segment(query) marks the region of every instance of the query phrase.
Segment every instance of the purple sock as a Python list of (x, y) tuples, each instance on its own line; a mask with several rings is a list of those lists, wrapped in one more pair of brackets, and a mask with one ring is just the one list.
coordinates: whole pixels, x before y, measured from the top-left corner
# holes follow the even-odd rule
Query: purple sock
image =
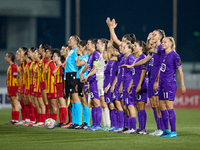
[(141, 126), (140, 124), (141, 130), (145, 130), (146, 125), (146, 121), (147, 117), (146, 110), (142, 110), (138, 111), (140, 112), (140, 119), (141, 117), (140, 122)]
[(93, 124), (91, 125), (96, 126), (96, 108), (94, 107), (92, 107), (92, 118)]
[(131, 117), (130, 119), (129, 117), (130, 125), (130, 129), (132, 129), (136, 130), (136, 124), (137, 122), (136, 117)]
[(123, 127), (124, 119), (124, 112), (122, 111), (118, 111), (117, 113), (117, 117), (118, 127)]
[(130, 130), (130, 127), (129, 116), (125, 115), (125, 127), (129, 128)]
[(126, 115), (124, 115), (124, 123), (123, 127), (126, 127)]
[(111, 127), (116, 127), (117, 122), (116, 113), (116, 109), (112, 109), (114, 110), (110, 110), (110, 117), (111, 123)]
[(161, 118), (157, 118), (157, 128), (158, 130), (162, 130), (162, 118), (160, 117)]
[(156, 121), (157, 129), (159, 128), (158, 125), (159, 122), (158, 121), (156, 110), (154, 107), (152, 107), (154, 115), (155, 121)]
[(161, 120), (161, 129), (164, 130), (165, 128), (162, 117), (161, 118), (160, 122)]
[(168, 110), (169, 116), (169, 120), (171, 127), (171, 131), (173, 131), (171, 132), (176, 131), (176, 115), (174, 109), (170, 109), (171, 110)]
[(138, 119), (139, 125), (139, 129), (141, 129), (141, 112), (139, 110), (138, 115)]
[(169, 129), (168, 118), (169, 120), (168, 111), (166, 109), (165, 110), (161, 110), (162, 118), (164, 126), (164, 129)]
[(96, 108), (96, 125), (99, 126), (101, 125), (102, 114), (102, 110), (101, 106), (100, 106)]

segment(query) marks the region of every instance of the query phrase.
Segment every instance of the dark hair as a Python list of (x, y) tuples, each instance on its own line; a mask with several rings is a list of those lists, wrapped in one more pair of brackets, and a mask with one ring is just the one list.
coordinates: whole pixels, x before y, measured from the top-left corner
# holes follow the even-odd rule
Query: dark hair
[(28, 51), (26, 51), (25, 50), (24, 55), (28, 55)]
[(79, 44), (80, 40), (80, 38), (76, 35), (71, 36), (73, 37), (76, 42), (77, 40), (77, 46)]
[(57, 48), (55, 48), (52, 49), (54, 52), (59, 51), (57, 52), (61, 51)]
[(28, 49), (31, 50), (33, 52), (38, 49), (36, 47), (32, 47)]
[(102, 38), (99, 40), (103, 41), (101, 42), (105, 44), (105, 48), (103, 48), (107, 50), (108, 40), (104, 38)]
[(87, 41), (91, 41), (91, 43), (95, 45), (95, 51), (96, 49), (97, 39), (93, 38), (92, 38)]
[(41, 44), (42, 50), (43, 48), (46, 52), (48, 49), (51, 49), (51, 46), (47, 44)]
[(145, 55), (147, 55), (146, 45), (144, 41), (139, 40), (135, 42), (138, 43), (139, 46), (142, 47), (142, 50)]
[(136, 42), (136, 38), (135, 34), (127, 34), (123, 36), (125, 38), (133, 44), (134, 44), (135, 40)]
[(158, 29), (154, 30), (159, 32), (159, 33), (162, 37), (160, 41), (161, 41), (161, 44), (164, 37), (165, 39), (165, 34), (164, 30)]
[(57, 54), (58, 57), (61, 57), (60, 51), (55, 51), (54, 54)]
[(80, 45), (83, 47), (87, 45), (87, 41), (86, 40), (82, 40), (79, 42), (79, 46)]
[(15, 62), (15, 56), (12, 52), (8, 52), (10, 53), (7, 53), (9, 58), (11, 58), (11, 61), (14, 62)]
[(29, 50), (25, 47), (20, 47), (20, 49), (21, 49), (25, 52)]

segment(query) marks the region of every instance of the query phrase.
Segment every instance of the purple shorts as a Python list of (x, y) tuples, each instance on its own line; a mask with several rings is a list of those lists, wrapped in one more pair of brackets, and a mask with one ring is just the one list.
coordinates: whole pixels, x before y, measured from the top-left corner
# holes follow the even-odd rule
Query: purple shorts
[(99, 100), (100, 99), (98, 93), (97, 80), (93, 80), (89, 82), (90, 86), (90, 91), (91, 99), (98, 99)]
[(147, 103), (147, 98), (148, 100), (147, 95), (147, 86), (142, 86), (141, 93), (142, 94), (137, 95), (136, 92), (136, 88), (138, 87), (134, 86), (133, 85), (132, 92), (132, 97), (135, 102), (145, 101), (143, 102)]
[(159, 100), (172, 100), (174, 101), (176, 93), (177, 85), (176, 86), (176, 81), (171, 81), (173, 82), (165, 83), (160, 83), (159, 94)]
[(134, 100), (131, 95), (130, 93), (129, 95), (127, 88), (129, 87), (123, 87), (123, 105), (131, 105), (135, 106)]
[(156, 93), (153, 89), (153, 85), (154, 87), (155, 80), (149, 80), (148, 87), (148, 98), (152, 98), (152, 96), (158, 96), (158, 90)]
[(112, 93), (110, 92), (110, 88), (107, 93), (104, 93), (104, 97), (105, 101), (108, 105), (112, 103), (113, 103)]

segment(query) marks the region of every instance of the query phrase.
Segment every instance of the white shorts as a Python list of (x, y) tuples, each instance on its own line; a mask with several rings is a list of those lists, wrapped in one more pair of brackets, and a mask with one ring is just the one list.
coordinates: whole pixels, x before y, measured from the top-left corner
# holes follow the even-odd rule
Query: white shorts
[(99, 97), (101, 96), (105, 96), (104, 95), (103, 85), (104, 79), (99, 79), (98, 81), (97, 79), (98, 92)]

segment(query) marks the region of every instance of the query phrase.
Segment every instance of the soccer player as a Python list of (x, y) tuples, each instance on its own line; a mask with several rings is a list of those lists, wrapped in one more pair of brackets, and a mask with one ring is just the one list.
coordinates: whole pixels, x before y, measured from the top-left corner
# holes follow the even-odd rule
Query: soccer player
[(60, 122), (57, 126), (57, 127), (61, 127), (65, 125), (66, 123), (67, 110), (66, 106), (66, 102), (64, 98), (63, 97), (63, 77), (62, 79), (63, 71), (63, 64), (61, 62), (61, 56), (59, 51), (56, 51), (53, 56), (53, 60), (56, 65), (57, 65), (55, 71), (54, 70), (55, 83), (57, 91), (57, 95), (59, 106), (59, 116)]
[(88, 56), (86, 47), (87, 41), (83, 40), (81, 40), (78, 47), (77, 52), (78, 58), (77, 56), (76, 65), (78, 67), (77, 76), (77, 82), (79, 98), (80, 98), (82, 106), (83, 106), (83, 113), (84, 119), (83, 124), (79, 127), (74, 128), (77, 129), (85, 129), (89, 127), (90, 125), (90, 117), (91, 111), (89, 109), (88, 102), (85, 95), (83, 90), (84, 84), (85, 83), (80, 82), (80, 77), (82, 78), (86, 77), (88, 73), (87, 71), (83, 74), (81, 74), (81, 72), (84, 67), (87, 63), (88, 61), (88, 57), (90, 56)]
[(57, 105), (56, 101), (57, 97), (57, 90), (55, 84), (55, 77), (54, 79), (55, 67), (56, 67), (55, 64), (52, 59), (54, 52), (52, 49), (48, 49), (47, 48), (45, 57), (47, 61), (46, 73), (44, 79), (46, 82), (46, 87), (47, 97), (50, 109), (50, 118), (53, 118), (57, 123)]
[(41, 83), (40, 88), (41, 86), (42, 96), (43, 100), (46, 106), (46, 118), (50, 118), (50, 110), (47, 99), (47, 95), (45, 82), (44, 78), (45, 76), (45, 72), (47, 65), (47, 61), (45, 57), (46, 51), (47, 49), (51, 49), (51, 46), (47, 44), (41, 44), (39, 47), (39, 52), (42, 56), (42, 59), (40, 64), (41, 76), (40, 75), (41, 80), (40, 78)]
[[(146, 134), (146, 128), (145, 130), (146, 124), (147, 116), (145, 108), (145, 104), (147, 103), (147, 88), (148, 82), (147, 84), (146, 67), (147, 67), (145, 63), (144, 65), (142, 65), (132, 68), (132, 73), (133, 83), (131, 87), (130, 89), (129, 87), (129, 91), (132, 90), (132, 96), (136, 106), (136, 108), (138, 112), (138, 116), (139, 128), (135, 133), (140, 134)], [(135, 62), (139, 62), (138, 61), (145, 58), (147, 56), (143, 53), (146, 53), (146, 46), (144, 42), (142, 41), (135, 41), (133, 49), (134, 49), (135, 61)]]
[[(176, 115), (173, 107), (176, 91), (177, 86), (176, 84), (175, 73), (177, 68), (178, 71), (181, 84), (181, 90), (183, 95), (186, 91), (186, 89), (184, 83), (184, 78), (182, 70), (182, 65), (180, 57), (176, 52), (175, 49), (175, 42), (173, 37), (165, 37), (162, 41), (162, 46), (165, 50), (165, 53), (163, 53), (162, 62), (160, 69), (160, 78), (159, 82), (157, 79), (156, 83), (158, 88), (158, 81), (160, 86), (159, 89), (159, 100), (162, 117), (164, 125), (164, 129), (163, 133), (160, 137), (177, 137), (176, 128)], [(171, 131), (170, 132), (168, 122), (170, 122), (171, 127)]]
[(60, 55), (64, 57), (64, 61), (62, 62), (63, 64), (63, 69), (62, 67), (63, 71), (63, 76), (62, 74), (63, 82), (63, 95), (66, 101), (66, 102), (68, 109), (68, 116), (69, 120), (67, 124), (66, 125), (61, 127), (61, 128), (65, 128), (70, 126), (72, 123), (72, 117), (71, 113), (70, 100), (69, 96), (67, 97), (66, 98), (65, 85), (64, 78), (65, 70), (66, 58), (70, 52), (71, 51), (71, 47), (67, 45), (63, 45), (60, 52), (62, 54)]
[(73, 129), (77, 126), (80, 126), (82, 123), (82, 108), (80, 100), (78, 96), (78, 92), (75, 87), (76, 87), (77, 82), (76, 79), (76, 74), (78, 70), (78, 67), (76, 66), (77, 52), (78, 46), (80, 39), (79, 37), (75, 35), (76, 36), (71, 36), (69, 39), (68, 44), (72, 49), (66, 58), (65, 73), (65, 87), (66, 97), (70, 96), (70, 100), (72, 105), (72, 120), (73, 122), (71, 126), (65, 128), (72, 129)]
[(38, 48), (32, 47), (28, 50), (28, 57), (30, 57), (32, 61), (30, 67), (30, 79), (29, 77), (30, 81), (30, 96), (32, 104), (34, 109), (34, 114), (37, 122), (38, 119), (37, 114), (37, 107), (39, 107), (38, 101), (37, 100), (34, 96), (34, 70), (36, 63), (35, 59), (34, 58), (34, 52), (39, 49), (36, 49)]
[(93, 70), (96, 70), (97, 68), (97, 61), (99, 60), (100, 54), (97, 50), (96, 52), (96, 46), (97, 40), (95, 39), (89, 39), (87, 43), (87, 49), (90, 53), (89, 57), (88, 62), (84, 68), (83, 67), (82, 73), (84, 73), (88, 68), (88, 75), (80, 81), (83, 82), (87, 82), (88, 80), (90, 87), (90, 92), (92, 103), (92, 118), (93, 122), (92, 126), (87, 129), (84, 130), (86, 130), (93, 131), (98, 130), (102, 127), (100, 125), (102, 117), (102, 110), (100, 102), (100, 99), (98, 93), (98, 89), (97, 85), (96, 74), (93, 74)]
[(105, 59), (103, 57), (103, 51), (106, 50), (107, 50), (108, 40), (104, 38), (100, 39), (98, 39), (96, 47), (97, 47), (97, 49), (100, 53), (100, 57), (97, 63), (97, 69), (92, 71), (97, 71), (93, 73), (96, 73), (96, 77), (98, 88), (98, 94), (100, 98), (100, 101), (102, 109), (102, 115), (103, 127), (99, 130), (103, 130), (102, 131), (109, 129), (107, 128), (110, 128), (110, 115), (108, 107), (106, 101), (105, 103), (104, 94), (103, 84), (104, 82), (104, 72), (103, 74), (105, 67)]
[(24, 60), (26, 61), (26, 65), (24, 71), (25, 87), (25, 98), (27, 102), (28, 108), (27, 115), (29, 115), (30, 121), (28, 123), (24, 124), (23, 125), (23, 126), (27, 126), (31, 125), (35, 123), (35, 117), (34, 110), (31, 99), (30, 94), (30, 71), (31, 59), (32, 58), (28, 57), (28, 52), (27, 50), (24, 54)]
[(10, 65), (7, 70), (7, 97), (9, 98), (12, 108), (12, 120), (8, 123), (5, 124), (8, 125), (14, 125), (14, 123), (17, 123), (19, 119), (19, 108), (17, 96), (18, 89), (17, 80), (18, 75), (17, 66), (14, 62), (15, 62), (15, 55), (12, 53), (7, 53), (5, 59), (6, 62)]
[(45, 104), (42, 98), (41, 91), (41, 83), (40, 85), (41, 81), (40, 81), (41, 79), (40, 64), (42, 57), (42, 56), (39, 52), (39, 50), (35, 50), (34, 55), (34, 60), (36, 61), (35, 66), (33, 69), (34, 75), (33, 83), (34, 85), (34, 96), (35, 100), (34, 101), (39, 104), (37, 106), (36, 104), (37, 112), (37, 123), (32, 125), (33, 126), (43, 127), (44, 125), (44, 124), (46, 117), (46, 109)]

